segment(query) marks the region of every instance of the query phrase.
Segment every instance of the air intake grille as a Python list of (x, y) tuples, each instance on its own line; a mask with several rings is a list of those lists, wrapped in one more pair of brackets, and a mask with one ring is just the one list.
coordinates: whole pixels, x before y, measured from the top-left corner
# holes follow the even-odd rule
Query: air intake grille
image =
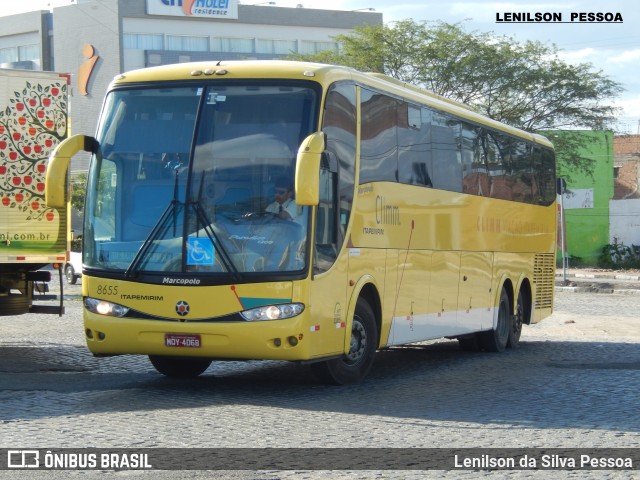
[(535, 287), (535, 308), (540, 309), (551, 308), (553, 304), (553, 299), (555, 272), (555, 254), (536, 254), (534, 261), (534, 269), (533, 280)]

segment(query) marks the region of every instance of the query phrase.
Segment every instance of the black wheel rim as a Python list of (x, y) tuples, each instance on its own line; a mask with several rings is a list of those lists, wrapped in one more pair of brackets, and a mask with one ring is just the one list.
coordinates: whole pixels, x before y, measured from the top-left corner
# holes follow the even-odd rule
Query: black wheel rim
[(498, 323), (496, 329), (497, 334), (501, 338), (505, 338), (508, 334), (508, 324), (507, 319), (509, 314), (508, 307), (508, 303), (504, 300), (500, 305), (499, 315), (498, 318)]
[(519, 295), (518, 300), (516, 307), (516, 313), (513, 319), (513, 323), (512, 327), (513, 333), (517, 334), (521, 331), (523, 323), (524, 317), (524, 307), (521, 295), (520, 297)]
[(346, 363), (350, 365), (357, 365), (365, 356), (367, 345), (368, 344), (367, 339), (366, 330), (359, 317), (355, 316), (353, 321), (350, 344), (350, 349), (347, 355)]

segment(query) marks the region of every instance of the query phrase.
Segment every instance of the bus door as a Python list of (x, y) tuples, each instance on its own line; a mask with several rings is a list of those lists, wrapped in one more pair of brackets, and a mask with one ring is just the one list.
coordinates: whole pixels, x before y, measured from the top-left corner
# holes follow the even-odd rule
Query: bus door
[(315, 320), (310, 329), (318, 328), (319, 331), (311, 332), (319, 339), (314, 342), (312, 355), (317, 356), (343, 353), (345, 347), (347, 328), (349, 255), (348, 248), (344, 248), (345, 237), (351, 214), (353, 201), (356, 159), (357, 119), (356, 86), (350, 83), (340, 83), (331, 86), (327, 94), (322, 121), (322, 130), (326, 136), (326, 148), (320, 172), (320, 202), (315, 211), (315, 240), (313, 264), (313, 280), (310, 295)]
[(320, 202), (316, 210), (314, 258), (313, 259), (313, 278), (310, 293), (310, 302), (313, 314), (313, 319), (309, 334), (312, 335), (312, 357), (343, 353), (346, 329), (348, 268), (348, 255), (339, 255), (339, 245), (337, 227), (336, 194), (336, 174), (323, 166), (320, 176)]

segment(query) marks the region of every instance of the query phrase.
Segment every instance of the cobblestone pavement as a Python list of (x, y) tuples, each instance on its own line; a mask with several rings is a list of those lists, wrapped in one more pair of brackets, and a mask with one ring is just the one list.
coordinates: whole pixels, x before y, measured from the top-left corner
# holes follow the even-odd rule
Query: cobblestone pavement
[[(521, 347), (499, 354), (460, 352), (456, 341), (445, 340), (379, 352), (371, 374), (361, 386), (333, 387), (318, 384), (307, 367), (281, 362), (215, 362), (201, 378), (178, 381), (159, 376), (145, 357), (129, 356), (94, 359), (84, 347), (79, 286), (73, 286), (68, 298), (66, 316), (30, 315), (14, 318), (0, 317), (0, 448), (157, 447), (374, 447), (503, 448), (507, 447), (572, 448), (623, 447), (640, 449), (640, 296), (616, 294), (600, 295), (557, 291), (555, 314), (539, 324), (524, 328)], [(487, 472), (142, 472), (124, 471), (111, 474), (122, 477), (175, 478), (322, 478), (331, 473), (331, 478), (472, 478), (488, 476), (503, 478), (557, 478), (570, 472), (537, 471)], [(0, 478), (65, 478), (71, 475), (92, 478), (99, 472), (30, 472), (28, 477), (0, 471)], [(633, 472), (606, 471), (570, 473), (572, 478), (633, 478)]]

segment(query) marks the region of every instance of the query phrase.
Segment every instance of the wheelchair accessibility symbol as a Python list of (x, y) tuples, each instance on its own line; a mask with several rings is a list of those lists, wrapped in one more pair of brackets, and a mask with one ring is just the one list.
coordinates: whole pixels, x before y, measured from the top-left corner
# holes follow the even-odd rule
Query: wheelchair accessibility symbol
[(187, 265), (195, 266), (206, 265), (214, 265), (214, 250), (212, 241), (208, 238), (193, 238), (189, 237), (187, 241)]

